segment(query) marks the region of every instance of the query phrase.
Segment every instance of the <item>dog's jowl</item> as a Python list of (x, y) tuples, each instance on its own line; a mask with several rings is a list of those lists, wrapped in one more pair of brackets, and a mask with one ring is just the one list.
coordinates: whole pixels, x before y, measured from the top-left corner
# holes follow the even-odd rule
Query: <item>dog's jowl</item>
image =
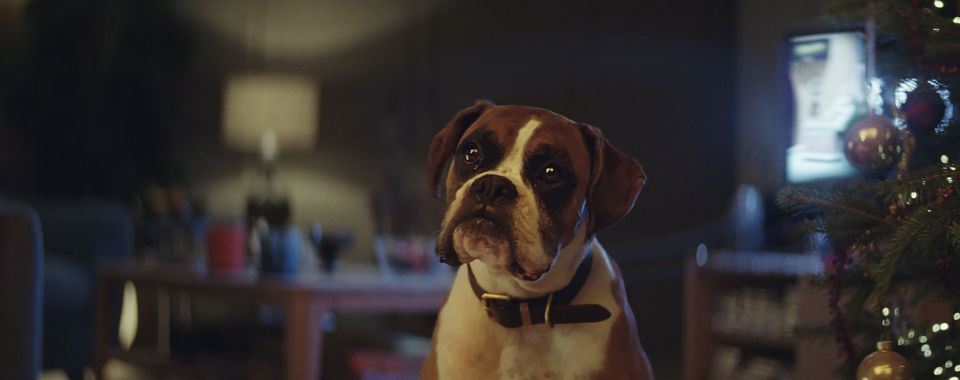
[(627, 301), (618, 269), (594, 236), (624, 217), (631, 209), (647, 178), (640, 164), (611, 145), (595, 127), (579, 123), (551, 111), (532, 107), (495, 105), (485, 100), (461, 111), (433, 138), (428, 157), (428, 178), (435, 195), (444, 197), (448, 204), (437, 241), (438, 259), (459, 269), (435, 328), (431, 353), (420, 374), (425, 379), (653, 379), (650, 368), (636, 335), (635, 321)]

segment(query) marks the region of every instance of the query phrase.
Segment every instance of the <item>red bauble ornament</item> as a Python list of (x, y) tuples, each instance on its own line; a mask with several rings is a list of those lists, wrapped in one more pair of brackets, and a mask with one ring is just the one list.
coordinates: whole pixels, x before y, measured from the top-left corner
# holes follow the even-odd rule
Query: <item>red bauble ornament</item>
[(935, 89), (928, 85), (921, 84), (918, 88), (909, 93), (902, 107), (902, 111), (907, 128), (913, 133), (919, 135), (933, 133), (941, 123), (944, 117), (946, 109), (945, 103), (938, 92)]
[(890, 169), (898, 159), (902, 148), (898, 130), (889, 120), (876, 116), (868, 116), (851, 126), (846, 135), (844, 142), (844, 154), (851, 165), (860, 170), (871, 172), (884, 171)]

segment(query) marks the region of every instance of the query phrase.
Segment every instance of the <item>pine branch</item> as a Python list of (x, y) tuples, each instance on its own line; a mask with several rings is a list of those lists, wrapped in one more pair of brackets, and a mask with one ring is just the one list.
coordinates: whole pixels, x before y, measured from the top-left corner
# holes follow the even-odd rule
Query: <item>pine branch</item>
[(960, 251), (960, 222), (954, 222), (947, 227), (947, 238), (951, 246), (955, 250)]
[(877, 261), (865, 268), (870, 275), (876, 279), (876, 287), (872, 292), (882, 298), (888, 298), (895, 288), (893, 286), (894, 279), (899, 272), (899, 266), (902, 259), (911, 248), (924, 245), (930, 239), (926, 230), (929, 226), (922, 214), (906, 219), (888, 240), (877, 256)]
[(956, 188), (960, 182), (960, 172), (956, 171), (956, 166), (948, 166), (944, 168), (934, 165), (908, 176), (897, 180), (884, 182), (878, 184), (878, 188), (880, 192), (889, 194), (888, 201), (896, 201), (895, 197), (913, 192), (922, 192), (929, 189), (936, 189), (942, 187), (952, 187)]
[(780, 191), (777, 198), (777, 204), (785, 208), (791, 209), (798, 212), (805, 211), (815, 211), (818, 209), (822, 211), (832, 210), (855, 216), (884, 225), (889, 225), (888, 221), (864, 208), (858, 208), (850, 205), (850, 199), (843, 201), (843, 195), (833, 193), (829, 193), (811, 189), (803, 189), (795, 187), (787, 187)]
[(876, 245), (877, 240), (884, 236), (888, 236), (893, 229), (871, 220), (865, 220), (857, 218), (840, 215), (835, 215), (820, 219), (820, 232), (826, 233), (831, 241), (837, 244), (841, 247), (861, 247), (865, 246)]
[(928, 205), (923, 207), (917, 207), (902, 220), (895, 231), (884, 239), (878, 239), (881, 248), (873, 260), (866, 260), (863, 264), (867, 272), (877, 280), (874, 293), (880, 296), (885, 296), (902, 291), (906, 283), (916, 280), (917, 282), (930, 281), (930, 274), (936, 270), (937, 260), (947, 252), (949, 245), (949, 220), (955, 213), (953, 206), (941, 206)]

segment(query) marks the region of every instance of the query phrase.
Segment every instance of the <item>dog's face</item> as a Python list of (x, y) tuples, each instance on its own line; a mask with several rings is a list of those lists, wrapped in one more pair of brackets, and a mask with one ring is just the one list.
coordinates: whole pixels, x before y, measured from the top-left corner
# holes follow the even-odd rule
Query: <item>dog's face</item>
[(475, 105), (461, 111), (434, 137), (428, 157), (430, 186), (436, 191), (444, 165), (450, 159), (445, 185), (445, 196), (448, 204), (437, 243), (437, 253), (444, 262), (456, 266), (476, 259), (512, 275), (519, 281), (536, 281), (549, 270), (563, 247), (571, 243), (583, 228), (587, 237), (621, 219), (631, 208), (646, 179), (641, 166), (608, 143), (597, 129), (543, 109), (518, 106), (498, 106), (479, 100)]

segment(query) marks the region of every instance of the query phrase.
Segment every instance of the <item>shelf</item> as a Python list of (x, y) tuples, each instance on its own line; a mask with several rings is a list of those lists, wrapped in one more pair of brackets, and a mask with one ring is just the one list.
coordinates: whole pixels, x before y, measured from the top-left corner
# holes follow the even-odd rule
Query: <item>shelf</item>
[(815, 275), (823, 273), (823, 262), (821, 256), (817, 254), (809, 254), (774, 252), (746, 252), (720, 251), (709, 253), (704, 249), (698, 249), (695, 262), (699, 270), (709, 274), (720, 275), (758, 277), (775, 277), (791, 279), (804, 276)]
[[(733, 320), (744, 320), (737, 323), (755, 323), (750, 321), (763, 318), (756, 309), (772, 304), (783, 304), (783, 323), (795, 326), (817, 326), (829, 323), (830, 314), (827, 305), (827, 295), (822, 289), (812, 288), (804, 277), (822, 274), (824, 264), (820, 254), (746, 251), (709, 251), (702, 245), (695, 254), (688, 257), (685, 266), (684, 353), (685, 367), (684, 380), (704, 380), (725, 364), (723, 354), (737, 353), (726, 359), (735, 360), (730, 369), (754, 366), (754, 358), (768, 358), (785, 364), (781, 372), (795, 379), (837, 379), (832, 372), (839, 361), (829, 342), (813, 341), (796, 336), (778, 338), (718, 324), (717, 318), (724, 319), (728, 312), (734, 314)], [(746, 313), (747, 318), (736, 318), (737, 313)], [(730, 297), (747, 297), (731, 302)], [(737, 294), (746, 292), (757, 293), (750, 296)]]

